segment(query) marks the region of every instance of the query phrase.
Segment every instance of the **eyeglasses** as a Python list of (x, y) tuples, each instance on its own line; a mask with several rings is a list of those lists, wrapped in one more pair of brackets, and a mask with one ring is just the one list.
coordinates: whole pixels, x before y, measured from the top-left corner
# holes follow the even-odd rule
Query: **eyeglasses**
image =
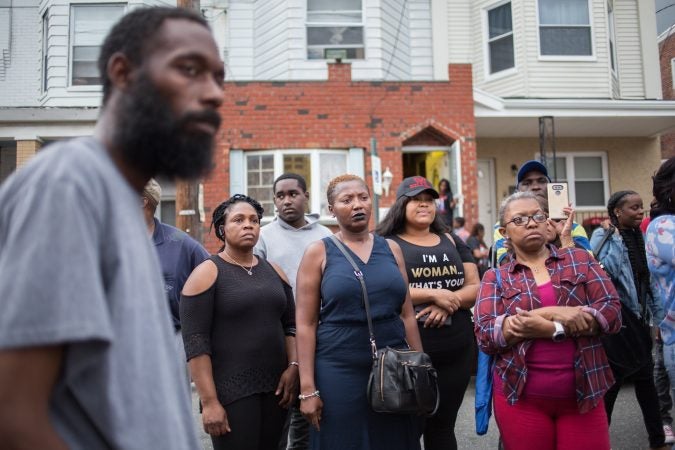
[(546, 222), (547, 218), (546, 214), (542, 213), (535, 213), (537, 214), (526, 216), (516, 216), (509, 221), (504, 224), (504, 226), (508, 225), (509, 223), (513, 223), (517, 226), (527, 226), (531, 218), (535, 223), (542, 223)]

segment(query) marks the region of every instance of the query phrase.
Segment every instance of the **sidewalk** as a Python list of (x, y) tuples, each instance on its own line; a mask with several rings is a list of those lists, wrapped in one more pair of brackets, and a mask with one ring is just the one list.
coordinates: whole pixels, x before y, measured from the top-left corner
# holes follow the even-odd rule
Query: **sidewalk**
[[(642, 420), (642, 416), (634, 394), (632, 383), (622, 387), (621, 391), (616, 401), (610, 433), (613, 450), (625, 450), (648, 449), (647, 435)], [(476, 435), (474, 417), (474, 381), (472, 378), (457, 419), (456, 432), (459, 449), (476, 450), (497, 450), (498, 429), (492, 417), (488, 433), (483, 436)], [(203, 431), (197, 404), (197, 396), (193, 386), (193, 413), (195, 421), (204, 450), (212, 450), (210, 438)]]

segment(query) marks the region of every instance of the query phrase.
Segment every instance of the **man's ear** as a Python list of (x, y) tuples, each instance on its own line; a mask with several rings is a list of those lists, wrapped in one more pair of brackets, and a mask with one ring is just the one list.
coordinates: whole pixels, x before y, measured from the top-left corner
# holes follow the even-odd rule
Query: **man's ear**
[(498, 229), (499, 233), (506, 239), (508, 239), (508, 236), (506, 234), (506, 228), (501, 226)]
[(131, 80), (133, 69), (132, 65), (127, 56), (120, 52), (115, 52), (110, 58), (106, 66), (107, 74), (113, 87), (117, 90), (126, 90)]

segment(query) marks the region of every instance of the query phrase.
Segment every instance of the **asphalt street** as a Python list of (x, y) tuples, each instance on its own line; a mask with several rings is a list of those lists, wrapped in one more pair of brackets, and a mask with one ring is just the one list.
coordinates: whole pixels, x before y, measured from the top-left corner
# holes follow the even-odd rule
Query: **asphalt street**
[[(612, 425), (610, 429), (611, 441), (613, 450), (636, 450), (649, 448), (647, 436), (638, 404), (636, 400), (632, 383), (623, 387), (616, 402), (613, 417)], [(493, 418), (490, 423), (488, 433), (483, 436), (476, 435), (474, 417), (474, 385), (472, 380), (463, 402), (457, 422), (456, 431), (459, 449), (484, 450), (497, 450), (498, 431)], [(201, 418), (199, 414), (197, 396), (193, 385), (193, 413), (204, 450), (212, 450), (210, 438), (203, 431), (201, 424)]]

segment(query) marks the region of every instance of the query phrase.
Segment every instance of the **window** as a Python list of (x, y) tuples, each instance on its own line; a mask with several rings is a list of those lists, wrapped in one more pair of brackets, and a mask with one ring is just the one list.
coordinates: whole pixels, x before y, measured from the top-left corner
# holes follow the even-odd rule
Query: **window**
[(612, 71), (615, 73), (617, 72), (617, 68), (616, 41), (615, 26), (614, 22), (613, 1), (611, 0), (607, 4), (607, 18), (608, 24), (609, 40), (610, 62)]
[[(323, 218), (330, 215), (325, 194), (329, 181), (336, 176), (349, 172), (349, 152), (345, 150), (286, 150), (284, 151), (245, 152), (245, 163), (246, 183), (245, 190), (247, 194), (259, 201), (265, 210), (265, 217), (273, 217), (275, 213), (272, 188), (274, 179), (283, 173), (290, 172), (302, 175), (306, 180), (310, 196), (309, 212), (318, 212)], [(359, 173), (354, 168), (351, 173)]]
[(487, 11), (488, 21), (488, 39), (489, 61), (489, 73), (491, 74), (515, 67), (514, 58), (514, 49), (511, 2), (499, 6)]
[(100, 78), (97, 66), (97, 61), (103, 40), (114, 23), (124, 14), (125, 4), (101, 4), (97, 5), (71, 5), (71, 47), (70, 51), (71, 63), (70, 77), (72, 86), (91, 85), (100, 85)]
[(307, 0), (307, 39), (308, 59), (364, 59), (364, 32), (362, 6), (362, 0)]
[(568, 182), (570, 200), (577, 209), (602, 209), (606, 207), (609, 191), (606, 157), (605, 153), (592, 153), (581, 153), (557, 154), (554, 168), (551, 157), (547, 163), (550, 177), (558, 182)]
[(42, 82), (42, 91), (46, 92), (48, 88), (48, 81), (49, 47), (48, 43), (49, 27), (49, 10), (46, 10), (43, 15), (42, 22), (43, 29), (42, 30)]
[(540, 54), (544, 56), (592, 56), (592, 51), (590, 17), (588, 0), (538, 0), (539, 14)]

